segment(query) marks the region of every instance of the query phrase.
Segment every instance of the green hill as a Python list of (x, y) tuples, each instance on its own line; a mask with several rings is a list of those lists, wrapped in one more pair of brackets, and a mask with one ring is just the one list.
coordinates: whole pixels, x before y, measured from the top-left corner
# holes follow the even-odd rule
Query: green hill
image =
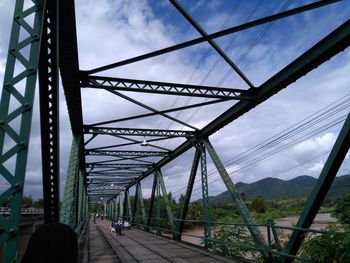
[[(299, 197), (306, 197), (311, 191), (317, 179), (311, 176), (303, 175), (287, 181), (275, 178), (266, 178), (249, 184), (245, 183), (237, 183), (236, 188), (247, 196), (248, 200), (251, 200), (255, 197), (259, 195), (269, 200), (274, 199), (288, 198)], [(339, 177), (336, 177), (327, 196), (329, 198), (334, 198), (337, 196), (345, 194), (350, 192), (350, 175), (344, 175)], [(219, 204), (232, 203), (232, 199), (227, 190), (219, 195), (210, 197), (210, 202), (214, 204)]]

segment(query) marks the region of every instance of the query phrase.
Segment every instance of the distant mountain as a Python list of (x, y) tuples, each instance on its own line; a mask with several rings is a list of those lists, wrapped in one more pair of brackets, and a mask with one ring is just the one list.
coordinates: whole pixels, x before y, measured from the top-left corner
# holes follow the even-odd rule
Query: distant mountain
[[(240, 182), (236, 184), (236, 188), (241, 192), (245, 194), (250, 201), (255, 197), (260, 195), (266, 199), (275, 199), (299, 197), (304, 197), (308, 196), (317, 180), (316, 178), (307, 175), (303, 175), (287, 181), (275, 178), (266, 178), (249, 184)], [(345, 175), (338, 177), (336, 177), (327, 196), (327, 197), (331, 198), (348, 193), (350, 193), (350, 175)], [(232, 203), (232, 199), (227, 190), (219, 195), (210, 197), (210, 203), (217, 204)]]

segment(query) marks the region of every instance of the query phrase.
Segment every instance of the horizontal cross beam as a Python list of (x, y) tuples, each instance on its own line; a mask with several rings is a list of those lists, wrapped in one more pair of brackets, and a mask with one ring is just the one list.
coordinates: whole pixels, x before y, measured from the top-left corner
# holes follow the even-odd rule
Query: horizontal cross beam
[(138, 136), (142, 136), (173, 137), (190, 137), (194, 136), (192, 131), (174, 130), (170, 130), (148, 129), (143, 129), (121, 128), (99, 127), (94, 127), (85, 125), (84, 128), (84, 134), (90, 134), (111, 135)]
[(129, 182), (135, 179), (136, 178), (109, 178), (105, 179), (101, 178), (88, 178), (88, 179), (87, 183), (90, 184), (102, 183), (107, 184), (112, 184), (122, 182)]
[(122, 186), (112, 186), (114, 187), (110, 186), (88, 186), (87, 189), (88, 192), (99, 190), (122, 190), (126, 188)]
[(99, 176), (112, 177), (137, 177), (141, 175), (142, 175), (142, 173), (138, 173), (124, 172), (105, 172), (101, 171), (99, 172), (86, 172), (86, 174), (88, 177), (92, 176), (101, 177)]
[(163, 157), (167, 155), (167, 152), (155, 151), (114, 151), (90, 150), (86, 150), (85, 153), (86, 157), (87, 155), (106, 156), (126, 157)]
[(145, 164), (123, 164), (99, 163), (86, 163), (86, 167), (89, 168), (149, 168), (153, 165)]
[(87, 185), (87, 189), (93, 190), (95, 189), (99, 189), (112, 190), (119, 189), (123, 188), (124, 189), (127, 184), (128, 183), (122, 183), (116, 184), (112, 186), (110, 185), (112, 184), (105, 184), (99, 183), (101, 184), (89, 184)]
[(102, 197), (107, 196), (114, 196), (119, 193), (124, 191), (125, 189), (126, 188), (121, 188), (119, 189), (113, 189), (116, 191), (111, 192), (107, 192), (105, 191), (101, 192), (100, 190), (96, 191), (92, 191), (88, 189), (87, 188), (88, 192), (88, 196), (95, 196), (97, 195)]
[(116, 90), (134, 92), (139, 92), (160, 94), (186, 96), (212, 98), (220, 98), (242, 100), (252, 99), (248, 90), (240, 89), (222, 88), (210, 86), (205, 86), (184, 84), (152, 81), (118, 78), (95, 76), (86, 76), (81, 82), (81, 87), (100, 88), (110, 90)]

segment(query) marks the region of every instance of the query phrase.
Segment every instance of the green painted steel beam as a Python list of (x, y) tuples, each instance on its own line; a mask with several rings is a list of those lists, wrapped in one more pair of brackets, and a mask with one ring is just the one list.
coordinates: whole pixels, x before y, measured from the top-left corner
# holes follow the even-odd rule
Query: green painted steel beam
[(198, 147), (200, 151), (201, 174), (202, 199), (203, 210), (204, 232), (204, 245), (207, 249), (211, 248), (211, 227), (209, 222), (210, 220), (210, 211), (208, 186), (207, 169), (206, 152), (206, 148), (203, 143), (201, 143), (195, 147)]
[(98, 196), (99, 197), (115, 197), (119, 192), (120, 194), (120, 192), (125, 190), (125, 188), (123, 189), (116, 190), (112, 192), (102, 191), (103, 192), (95, 191), (88, 191), (87, 189), (87, 195), (92, 197)]
[(157, 177), (155, 173), (154, 175), (152, 189), (151, 194), (149, 207), (147, 221), (147, 230), (148, 232), (151, 223), (151, 219), (153, 210), (154, 203), (156, 190), (157, 186)]
[(138, 184), (135, 186), (139, 188), (137, 192), (138, 194), (138, 199), (140, 204), (141, 214), (144, 226), (145, 225), (147, 224), (145, 209), (144, 201), (142, 192), (142, 188), (140, 183), (136, 183)]
[(118, 168), (122, 169), (135, 168), (145, 168), (150, 167), (153, 165), (147, 164), (136, 164), (118, 163), (106, 163), (98, 164), (86, 163), (86, 167), (89, 168)]
[[(0, 207), (5, 201), (9, 200), (11, 209), (10, 215), (6, 217), (0, 214), (0, 244), (3, 249), (3, 261), (7, 263), (16, 261), (16, 250), (17, 236), (19, 232), (20, 216), (24, 185), (30, 135), (35, 91), (40, 50), (40, 43), (45, 10), (44, 1), (39, 1), (24, 3), (24, 0), (17, 0), (15, 4), (15, 10), (13, 19), (6, 65), (4, 76), (4, 80), (0, 104), (0, 174), (3, 186), (0, 192)], [(33, 22), (30, 26), (26, 21), (27, 17), (32, 17)], [(28, 52), (27, 56), (22, 56), (22, 51)]]
[(249, 91), (242, 89), (226, 88), (222, 88), (211, 86), (205, 86), (174, 83), (141, 80), (118, 78), (95, 76), (87, 76), (81, 83), (81, 87), (96, 88), (110, 90), (115, 90), (133, 92), (138, 92), (160, 94), (182, 96), (213, 98), (217, 98), (241, 100), (251, 100), (255, 98), (249, 96)]
[(143, 129), (121, 128), (99, 127), (86, 126), (85, 124), (84, 129), (84, 134), (88, 134), (109, 135), (113, 135), (134, 136), (155, 136), (159, 137), (163, 136), (168, 137), (190, 137), (194, 136), (192, 131), (174, 130), (170, 130), (148, 129)]
[(131, 208), (132, 208), (131, 206), (130, 195), (128, 190), (124, 191), (128, 193), (127, 200), (127, 204), (128, 208), (127, 211), (129, 216), (128, 220), (130, 221), (130, 219), (132, 215)]
[[(349, 150), (350, 144), (350, 114), (348, 114), (347, 118), (330, 153), (319, 177), (309, 197), (296, 225), (296, 228), (304, 228), (306, 229), (310, 227), (331, 186), (338, 171), (345, 158), (345, 157)], [(285, 252), (292, 255), (296, 255), (305, 236), (305, 232), (298, 230), (294, 230), (290, 239), (289, 240), (288, 245)], [(286, 262), (291, 262), (291, 259), (286, 259)]]
[(110, 191), (114, 190), (118, 190), (118, 191), (122, 189), (122, 190), (126, 188), (121, 184), (114, 186), (107, 185), (101, 184), (99, 185), (97, 184), (87, 185), (87, 191), (90, 192), (103, 190)]
[(106, 177), (125, 177), (132, 178), (137, 177), (141, 175), (142, 175), (142, 173), (130, 172), (86, 172), (86, 176), (90, 176), (99, 177), (101, 176)]
[(257, 226), (254, 226), (257, 224), (255, 220), (251, 215), (242, 198), (240, 193), (237, 189), (219, 157), (216, 152), (214, 148), (211, 144), (208, 139), (202, 141), (211, 158), (225, 185), (235, 204), (237, 209), (244, 220), (244, 222), (248, 225), (247, 227), (256, 244), (260, 248), (264, 250), (262, 254), (266, 259), (267, 244), (262, 234)]
[[(254, 88), (254, 86), (252, 83), (244, 74), (232, 60), (226, 54), (212, 39), (208, 39), (208, 42), (212, 47), (235, 72), (239, 75), (250, 88)], [(185, 9), (181, 5), (177, 0), (170, 0), (170, 1), (175, 7), (186, 19), (202, 36), (203, 37), (208, 37), (208, 35), (205, 31)]]
[(103, 189), (107, 191), (118, 190), (117, 193), (118, 195), (120, 189), (125, 189), (125, 183), (119, 182), (121, 183), (115, 184), (112, 187), (111, 184), (99, 183), (87, 184), (85, 189), (91, 192), (95, 192)]
[(189, 205), (196, 176), (199, 164), (200, 156), (200, 152), (196, 147), (196, 149), (191, 169), (191, 171), (187, 185), (187, 189), (186, 192), (184, 199), (184, 203), (180, 205), (182, 205), (181, 215), (177, 224), (177, 232), (178, 232), (175, 236), (176, 241), (177, 240), (181, 240), (181, 234), (183, 231), (183, 229), (185, 221), (184, 221), (186, 218)]
[[(262, 103), (280, 91), (310, 72), (314, 69), (342, 51), (350, 45), (350, 20), (348, 20), (312, 47), (307, 51), (292, 62), (265, 82), (258, 88), (253, 90), (258, 97), (258, 101), (240, 101), (230, 108), (207, 125), (201, 130), (196, 133), (196, 140), (201, 140), (201, 138), (206, 138), (236, 119), (240, 117), (258, 105)], [(192, 141), (186, 141), (171, 152), (165, 157), (154, 165), (154, 167), (145, 172), (138, 180), (142, 180), (154, 172), (156, 168), (161, 168), (194, 146)]]
[(93, 179), (88, 178), (87, 183), (89, 184), (93, 183), (97, 183), (100, 182), (98, 183), (105, 182), (103, 183), (108, 183), (112, 184), (110, 183), (123, 182), (128, 182), (135, 179), (136, 178), (115, 178), (113, 179), (109, 178), (105, 179), (101, 179), (97, 178), (98, 179), (93, 178)]
[(76, 212), (78, 205), (77, 201), (79, 181), (79, 176), (80, 170), (79, 166), (80, 162), (80, 137), (73, 137), (71, 149), (69, 162), (68, 166), (63, 198), (62, 205), (60, 213), (60, 222), (68, 225), (75, 229), (77, 225), (76, 226), (77, 220), (77, 216)]
[(91, 155), (92, 156), (107, 156), (126, 157), (163, 157), (167, 155), (167, 152), (161, 151), (120, 151), (112, 150), (108, 151), (98, 150), (92, 150), (86, 149), (85, 152), (85, 156)]
[(59, 31), (59, 64), (63, 87), (71, 126), (74, 136), (81, 136), (82, 132), (83, 119), (82, 114), (82, 109), (80, 85), (78, 52), (77, 39), (74, 1), (59, 1), (59, 21), (58, 25)]
[(80, 74), (89, 75), (103, 71), (122, 66), (137, 62), (143, 60), (175, 51), (184, 48), (188, 47), (221, 37), (237, 32), (251, 28), (274, 21), (280, 19), (304, 12), (340, 1), (341, 0), (324, 0), (295, 8), (282, 12), (252, 21), (220, 31), (188, 41), (179, 44), (142, 55), (114, 63), (87, 71), (82, 72)]
[(129, 196), (129, 191), (127, 190), (125, 190), (124, 193), (123, 211), (123, 219), (124, 217), (126, 221), (129, 221), (129, 217), (130, 217), (128, 204)]
[(168, 218), (171, 229), (173, 229), (173, 213), (171, 208), (170, 203), (168, 199), (166, 188), (164, 182), (163, 176), (160, 170), (157, 170), (156, 172), (156, 176), (159, 177), (159, 182), (162, 192), (164, 203), (165, 205)]
[(42, 175), (44, 210), (44, 223), (59, 223), (60, 187), (59, 136), (59, 81), (58, 58), (58, 30), (57, 26), (58, 18), (58, 1), (53, 0), (51, 1), (46, 1), (46, 11), (44, 15), (43, 33), (42, 35), (39, 68), (40, 121), (41, 138)]
[(161, 214), (160, 202), (161, 198), (160, 180), (159, 176), (156, 176), (155, 174), (156, 184), (156, 222), (157, 230), (156, 232), (159, 236), (160, 232), (161, 224), (160, 220)]

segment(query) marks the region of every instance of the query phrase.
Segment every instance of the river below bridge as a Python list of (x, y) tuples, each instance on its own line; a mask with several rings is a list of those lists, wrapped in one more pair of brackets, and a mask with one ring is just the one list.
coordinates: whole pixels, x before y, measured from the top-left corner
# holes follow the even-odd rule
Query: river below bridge
[[(323, 213), (321, 214), (317, 214), (315, 218), (313, 223), (310, 228), (317, 230), (326, 229), (327, 225), (336, 223), (338, 221), (329, 213)], [(182, 238), (183, 241), (191, 243), (198, 245), (203, 246), (202, 239), (204, 232), (203, 228), (199, 227), (194, 229), (184, 231)], [(300, 216), (296, 215), (294, 216), (290, 216), (282, 218), (274, 219), (275, 225), (283, 227), (291, 227), (295, 226)], [(267, 227), (260, 227), (260, 229), (266, 240), (267, 240)], [(284, 233), (290, 233), (290, 231), (285, 230)]]

